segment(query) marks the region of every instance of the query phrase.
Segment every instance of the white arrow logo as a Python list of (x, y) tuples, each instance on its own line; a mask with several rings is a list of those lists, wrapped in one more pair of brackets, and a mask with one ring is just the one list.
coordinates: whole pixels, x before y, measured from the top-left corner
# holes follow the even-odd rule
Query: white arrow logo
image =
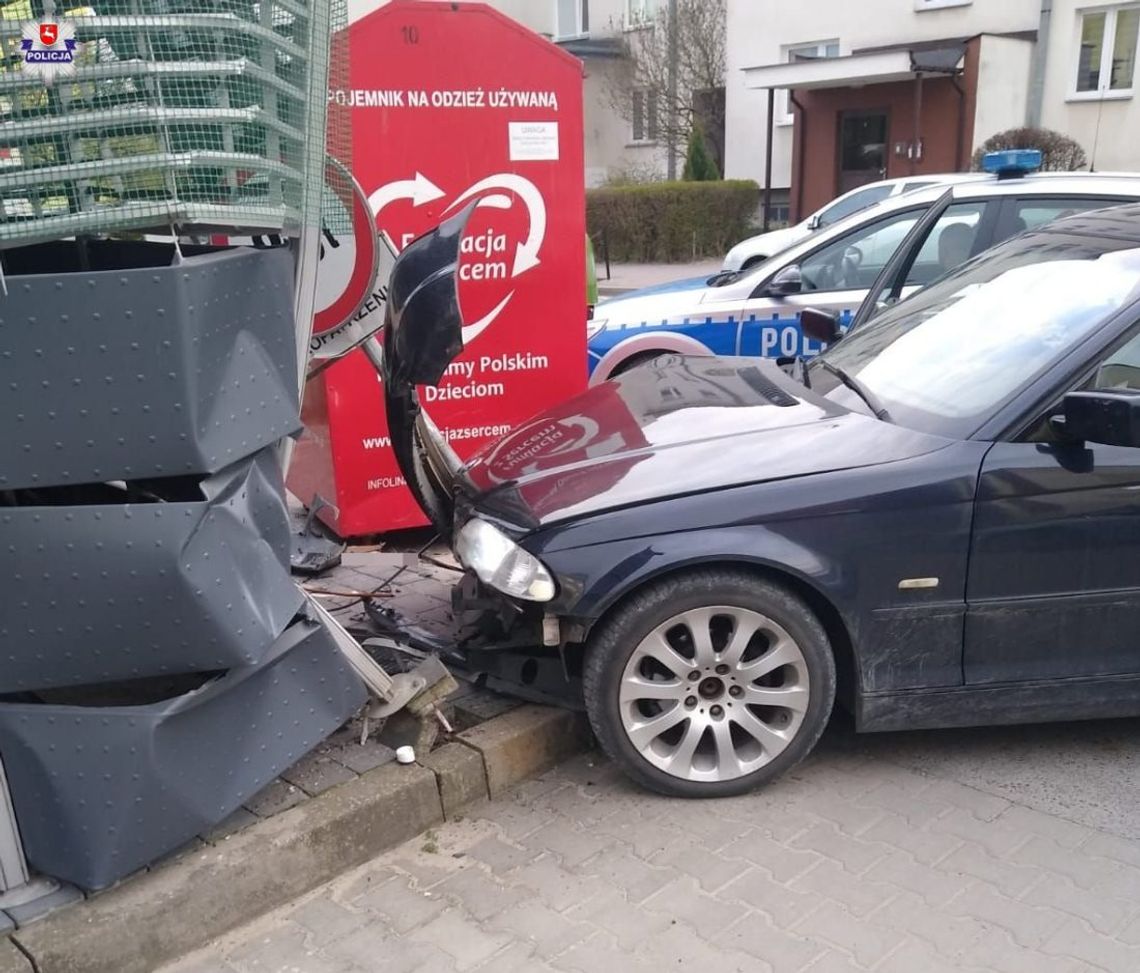
[(568, 429), (578, 429), (582, 431), (578, 439), (564, 442), (555, 449), (550, 451), (549, 455), (558, 455), (572, 451), (581, 447), (592, 441), (599, 431), (599, 425), (591, 419), (579, 415), (560, 420), (559, 424)]
[(447, 194), (420, 172), (416, 172), (413, 179), (397, 180), (381, 187), (371, 194), (368, 201), (374, 215), (378, 215), (383, 208), (395, 200), (407, 198), (411, 199), (413, 206), (417, 207), (441, 198)]
[(461, 336), (464, 346), (469, 343), (491, 324), (514, 295), (513, 289), (486, 315), (477, 321), (461, 328)]
[[(576, 416), (561, 420), (559, 424), (567, 428), (576, 428), (581, 430), (582, 434), (576, 441), (565, 443), (547, 452), (548, 456), (562, 455), (585, 447), (586, 457), (592, 459), (611, 454), (625, 446), (624, 436), (618, 431), (597, 442), (593, 441), (601, 430), (595, 421), (583, 416)], [(541, 464), (537, 461), (523, 467), (520, 472), (524, 476), (540, 471)]]
[[(543, 197), (533, 183), (521, 176), (511, 173), (499, 173), (485, 178), (468, 189), (448, 206), (449, 211), (468, 199), (489, 190), (504, 189), (513, 192), (521, 198), (527, 207), (529, 215), (529, 230), (527, 239), (518, 245), (512, 271), (512, 279), (540, 264), (538, 253), (544, 239), (546, 227), (546, 212)], [(502, 209), (504, 197), (499, 193), (480, 200), (479, 206), (486, 205)]]

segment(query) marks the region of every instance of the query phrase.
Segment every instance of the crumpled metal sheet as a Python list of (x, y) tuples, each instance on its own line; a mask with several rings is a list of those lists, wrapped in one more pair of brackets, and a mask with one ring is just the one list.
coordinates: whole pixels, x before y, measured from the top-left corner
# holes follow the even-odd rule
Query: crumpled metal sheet
[[(293, 302), (293, 258), (286, 249), (237, 249), (189, 257), (174, 266), (9, 276), (0, 314), (0, 490), (213, 473), (300, 429)], [(114, 243), (94, 241), (91, 247), (114, 247)]]
[(177, 673), (208, 672), (258, 664), (301, 606), (303, 597), (289, 576), (290, 524), (277, 457), (272, 446), (203, 481), (201, 501), (0, 508), (0, 689), (2, 693), (80, 685)]
[(350, 718), (365, 701), (365, 689), (322, 625), (302, 618), (285, 630), (261, 665), (237, 670), (192, 692), (151, 705), (115, 707), (0, 703), (0, 743), (27, 859), (39, 871), (89, 889), (103, 888), (213, 827)]

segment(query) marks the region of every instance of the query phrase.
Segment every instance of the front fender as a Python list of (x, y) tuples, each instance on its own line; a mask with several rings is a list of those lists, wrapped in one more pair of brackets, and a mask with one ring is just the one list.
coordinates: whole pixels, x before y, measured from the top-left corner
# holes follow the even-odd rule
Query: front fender
[(737, 564), (782, 573), (813, 589), (837, 608), (849, 625), (857, 588), (853, 572), (832, 558), (764, 525), (743, 526), (671, 533), (585, 546), (543, 550), (541, 546), (528, 545), (558, 577), (560, 584), (559, 597), (548, 607), (552, 613), (572, 617), (589, 627), (626, 594), (660, 576), (704, 565)]

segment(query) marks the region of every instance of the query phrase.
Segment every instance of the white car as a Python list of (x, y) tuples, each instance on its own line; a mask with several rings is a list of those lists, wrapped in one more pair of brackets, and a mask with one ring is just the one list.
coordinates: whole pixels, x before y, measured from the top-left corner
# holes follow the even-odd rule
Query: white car
[[(1140, 200), (1140, 174), (1031, 173), (1016, 159), (1018, 166), (960, 183), (927, 187), (881, 202), (825, 228), (767, 261), (746, 270), (681, 281), (624, 294), (599, 305), (587, 328), (589, 381), (594, 385), (660, 354), (781, 357), (811, 356), (820, 346), (801, 331), (799, 313), (805, 306), (836, 313), (845, 327), (876, 279), (922, 217), (934, 208), (938, 220), (915, 246), (900, 297), (911, 293), (1014, 234), (1069, 214)], [(1027, 153), (992, 153), (995, 165)]]
[(836, 198), (798, 224), (750, 237), (735, 245), (727, 254), (722, 269), (728, 271), (747, 269), (801, 241), (816, 231), (827, 227), (852, 214), (893, 197), (925, 187), (984, 178), (983, 174), (952, 173), (924, 175), (879, 181), (858, 187)]

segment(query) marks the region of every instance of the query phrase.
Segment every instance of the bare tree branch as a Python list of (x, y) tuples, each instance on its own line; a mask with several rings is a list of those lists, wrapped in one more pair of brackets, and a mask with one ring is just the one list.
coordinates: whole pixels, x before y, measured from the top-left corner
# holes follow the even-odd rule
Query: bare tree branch
[[(610, 73), (606, 88), (608, 101), (619, 116), (632, 123), (635, 115), (633, 91), (644, 91), (647, 95), (638, 110), (653, 109), (653, 124), (644, 118), (646, 131), (655, 131), (657, 139), (675, 148), (685, 146), (698, 115), (709, 127), (723, 127), (723, 99), (700, 97), (723, 87), (726, 68), (725, 33), (725, 0), (677, 0), (676, 23), (670, 23), (667, 5), (662, 1), (661, 8), (651, 22), (643, 28), (626, 32), (623, 36), (624, 57), (621, 69)], [(670, 97), (669, 72), (670, 33), (677, 31), (677, 76), (676, 99)]]

